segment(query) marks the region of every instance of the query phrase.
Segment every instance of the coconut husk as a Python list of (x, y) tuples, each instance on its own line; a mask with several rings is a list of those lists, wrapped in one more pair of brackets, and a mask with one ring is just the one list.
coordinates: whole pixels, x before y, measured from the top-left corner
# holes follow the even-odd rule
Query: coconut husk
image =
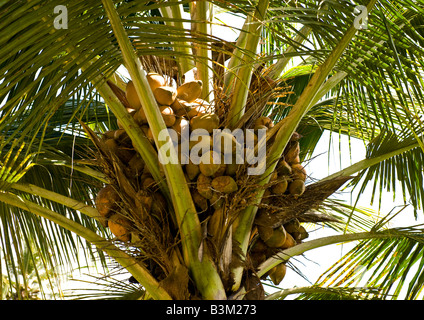
[(125, 91), (124, 91), (112, 82), (113, 81), (108, 80), (107, 83), (108, 85), (114, 93), (115, 95), (120, 101), (127, 109), (132, 108), (126, 96), (126, 95)]
[(175, 300), (187, 300), (189, 297), (189, 292), (188, 288), (189, 280), (188, 268), (181, 264), (177, 264), (168, 276), (160, 282), (160, 286), (165, 289), (168, 294)]

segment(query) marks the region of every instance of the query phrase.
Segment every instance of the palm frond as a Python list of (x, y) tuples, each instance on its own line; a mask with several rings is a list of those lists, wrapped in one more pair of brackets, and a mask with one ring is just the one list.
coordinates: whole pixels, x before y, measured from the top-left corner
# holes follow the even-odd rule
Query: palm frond
[[(379, 290), (379, 295), (385, 299), (416, 299), (421, 295), (424, 288), (422, 269), (423, 261), (422, 253), (423, 247), (423, 230), (421, 225), (410, 227), (396, 230), (400, 233), (393, 233), (392, 237), (384, 239), (373, 239), (361, 241), (358, 245), (344, 256), (329, 269), (322, 276), (317, 283), (320, 286), (350, 287), (360, 285)], [(369, 294), (363, 297), (370, 298)]]

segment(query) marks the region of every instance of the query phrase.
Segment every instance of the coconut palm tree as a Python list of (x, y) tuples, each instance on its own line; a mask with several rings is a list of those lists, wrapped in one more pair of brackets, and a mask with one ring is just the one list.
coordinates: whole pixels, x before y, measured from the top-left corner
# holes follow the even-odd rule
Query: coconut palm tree
[[(346, 204), (335, 196), (340, 189), (364, 191), (370, 185), (376, 198), (389, 191), (402, 195), (405, 203), (412, 205), (416, 218), (422, 214), (423, 188), (423, 24), (424, 2), (403, 0), (395, 3), (385, 0), (355, 1), (183, 1), (79, 1), (22, 0), (0, 2), (0, 26), (1, 176), (1, 252), (12, 271), (19, 267), (24, 244), (32, 243), (47, 266), (64, 266), (83, 257), (87, 262), (93, 258), (106, 268), (106, 257), (111, 257), (139, 283), (143, 299), (281, 299), (294, 292), (306, 299), (346, 298), (353, 299), (398, 297), (402, 288), (410, 300), (418, 297), (423, 287), (422, 262), (423, 229), (419, 226), (395, 227), (389, 225), (393, 213), (378, 220), (367, 211)], [(358, 240), (358, 245), (331, 268), (317, 284), (306, 288), (285, 289), (267, 295), (262, 284), (270, 280), (278, 286), (288, 268), (296, 268), (295, 257), (315, 248)], [(367, 157), (319, 181), (307, 173), (307, 163), (314, 161), (312, 155), (327, 131), (365, 142)], [(309, 240), (305, 225), (320, 224), (337, 231), (336, 235)], [(238, 34), (236, 41), (227, 41), (213, 31), (218, 25)], [(214, 130), (229, 129), (230, 135), (210, 149)], [(359, 266), (365, 267), (368, 286), (358, 287), (354, 280)], [(204, 138), (208, 147), (196, 164), (190, 154), (196, 146), (203, 151)], [(218, 160), (231, 153), (230, 162), (219, 163), (213, 156), (223, 140), (229, 149), (218, 150)], [(188, 142), (184, 128), (204, 130)], [(236, 18), (245, 21), (240, 27), (230, 27), (226, 22)], [(239, 155), (250, 155), (239, 164), (235, 161)], [(236, 132), (241, 133), (244, 140), (236, 140)], [(119, 73), (123, 65), (128, 76)]]

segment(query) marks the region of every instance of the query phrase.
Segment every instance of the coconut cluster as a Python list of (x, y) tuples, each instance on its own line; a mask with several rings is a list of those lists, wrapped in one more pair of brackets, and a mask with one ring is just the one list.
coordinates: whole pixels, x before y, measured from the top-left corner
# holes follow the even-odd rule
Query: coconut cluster
[[(212, 105), (201, 98), (202, 82), (196, 80), (186, 82), (179, 86), (171, 85), (164, 76), (157, 73), (148, 73), (147, 78), (166, 126), (177, 133), (177, 149), (180, 161), (186, 151), (201, 150), (200, 161), (196, 162), (187, 156), (182, 168), (201, 222), (206, 222), (208, 236), (218, 247), (223, 238), (223, 232), (231, 220), (228, 212), (235, 207), (234, 201), (241, 201), (237, 196), (246, 186), (247, 167), (253, 165), (237, 160), (237, 152), (241, 149), (245, 156), (253, 147), (238, 140), (232, 135), (221, 130), (218, 141), (214, 135), (214, 130), (223, 129), (222, 120), (214, 111)], [(119, 188), (111, 183), (99, 191), (96, 201), (97, 209), (116, 239), (125, 242), (133, 242), (137, 232), (136, 224), (141, 220), (152, 217), (161, 223), (167, 220), (168, 204), (158, 188), (156, 183), (140, 155), (135, 151), (131, 139), (118, 121), (119, 129), (107, 132), (103, 136), (102, 141), (113, 157), (122, 164), (123, 171), (130, 184), (125, 188)], [(279, 161), (265, 190), (260, 210), (272, 205), (274, 197), (301, 197), (305, 189), (306, 172), (300, 161), (299, 137), (296, 133), (285, 150), (283, 156)], [(254, 225), (249, 252), (250, 259), (255, 268), (269, 257), (278, 251), (295, 245), (307, 237), (306, 231), (296, 219), (275, 228)], [(155, 146), (152, 132), (148, 125), (147, 118), (131, 81), (127, 85), (125, 94), (128, 112), (139, 126), (146, 137)], [(249, 129), (253, 129), (256, 144), (261, 130), (267, 131), (275, 125), (269, 117), (260, 117), (252, 122)], [(181, 147), (183, 130), (195, 131), (200, 128), (202, 133), (194, 141), (190, 140), (186, 149)], [(285, 264), (280, 264), (267, 274), (275, 284), (279, 283), (285, 275)], [(123, 198), (139, 211), (130, 216), (124, 212)], [(226, 161), (229, 152), (233, 161)]]

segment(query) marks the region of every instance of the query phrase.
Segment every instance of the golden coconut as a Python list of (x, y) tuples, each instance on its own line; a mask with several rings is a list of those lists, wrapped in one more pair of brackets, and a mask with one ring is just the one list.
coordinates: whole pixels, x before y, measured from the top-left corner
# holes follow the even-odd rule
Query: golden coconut
[(195, 100), (200, 97), (202, 90), (202, 81), (200, 80), (194, 80), (182, 84), (182, 85), (177, 88), (177, 98), (184, 100), (188, 102), (192, 102)]
[(207, 114), (195, 116), (190, 121), (190, 125), (192, 130), (199, 129), (205, 129), (209, 134), (213, 133), (213, 129), (218, 129), (220, 120), (217, 114), (207, 113)]
[(212, 198), (210, 200), (210, 204), (216, 209), (222, 208), (222, 207), (224, 203), (224, 198), (221, 194), (214, 192), (212, 194)]
[(144, 161), (138, 153), (136, 153), (130, 160), (128, 163), (128, 167), (129, 167), (131, 173), (135, 176), (140, 176), (143, 172), (145, 166), (145, 162)]
[(274, 232), (274, 229), (268, 226), (266, 226), (258, 225), (257, 228), (258, 228), (258, 232), (259, 236), (263, 241), (268, 241), (266, 240), (270, 239)]
[(178, 135), (178, 136), (180, 140), (182, 130), (188, 130), (189, 126), (189, 121), (186, 119), (182, 117), (178, 117), (177, 116), (176, 121), (172, 127), (171, 127)]
[(127, 83), (126, 88), (126, 97), (128, 102), (133, 109), (137, 110), (141, 108), (141, 103), (139, 99), (133, 82), (131, 80)]
[(134, 113), (133, 117), (136, 122), (138, 125), (147, 124), (147, 118), (145, 113), (143, 109), (141, 108)]
[(176, 98), (177, 92), (175, 88), (170, 86), (163, 86), (157, 88), (153, 91), (156, 100), (160, 105), (164, 105), (169, 106), (174, 102)]
[(162, 106), (161, 105), (160, 110), (161, 113), (166, 126), (168, 127), (172, 127), (174, 125), (176, 121), (176, 117), (172, 108), (167, 106)]
[(192, 109), (192, 104), (185, 101), (177, 98), (171, 105), (170, 107), (172, 108), (175, 114), (175, 115), (180, 117), (182, 116), (186, 116), (188, 112)]
[(165, 78), (157, 73), (151, 72), (152, 73), (148, 73), (147, 76), (146, 75), (150, 87), (153, 93), (158, 87), (160, 87), (165, 86), (166, 84)]
[(186, 116), (190, 119), (196, 116), (207, 114), (209, 112), (210, 106), (206, 101), (200, 103), (197, 98), (195, 101), (190, 104), (190, 108), (188, 112), (187, 110)]

